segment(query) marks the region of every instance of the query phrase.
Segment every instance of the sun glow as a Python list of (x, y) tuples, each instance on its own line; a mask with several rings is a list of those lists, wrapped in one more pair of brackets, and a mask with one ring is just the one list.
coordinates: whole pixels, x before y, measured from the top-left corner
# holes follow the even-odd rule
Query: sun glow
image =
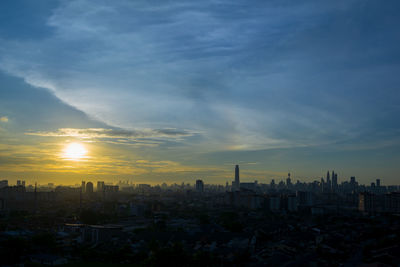
[(83, 145), (78, 143), (69, 143), (65, 148), (63, 152), (63, 156), (65, 159), (72, 160), (80, 160), (84, 158), (87, 152), (87, 151)]

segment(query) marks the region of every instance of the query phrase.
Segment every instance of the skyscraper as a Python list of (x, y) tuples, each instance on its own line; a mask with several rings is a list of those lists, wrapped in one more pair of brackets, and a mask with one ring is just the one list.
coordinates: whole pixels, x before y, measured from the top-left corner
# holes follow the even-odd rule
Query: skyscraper
[(204, 184), (202, 180), (196, 180), (196, 191), (200, 193), (202, 193), (204, 190)]
[(353, 175), (351, 178), (350, 176), (350, 184), (351, 190), (355, 192), (357, 189), (358, 185), (356, 181), (356, 179)]
[(85, 181), (82, 181), (81, 189), (82, 193), (85, 193), (86, 186), (85, 185)]
[(86, 182), (86, 186), (85, 193), (89, 194), (93, 193), (93, 184), (92, 182), (88, 182), (87, 184)]
[(332, 191), (335, 192), (337, 191), (338, 184), (337, 179), (337, 173), (334, 173), (333, 171), (332, 178)]
[(288, 188), (290, 188), (292, 184), (291, 182), (290, 173), (288, 173), (288, 178), (286, 180), (286, 184)]
[[(329, 172), (329, 170), (327, 174), (326, 187), (324, 191), (326, 192), (330, 192), (331, 190), (331, 182)], [(334, 175), (334, 171), (332, 171), (332, 178)]]
[(105, 185), (104, 181), (98, 181), (97, 184), (97, 192), (103, 192), (104, 190), (104, 185)]
[(235, 168), (235, 190), (238, 190), (236, 191), (240, 190), (240, 185), (239, 170), (239, 165), (236, 165)]

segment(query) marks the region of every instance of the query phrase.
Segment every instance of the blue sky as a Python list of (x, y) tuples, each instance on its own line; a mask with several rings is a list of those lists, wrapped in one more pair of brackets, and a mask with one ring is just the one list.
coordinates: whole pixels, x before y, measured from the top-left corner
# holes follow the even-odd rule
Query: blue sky
[[(112, 150), (125, 156), (121, 166), (135, 166), (119, 174), (143, 181), (188, 180), (200, 175), (208, 182), (223, 182), (230, 179), (231, 164), (240, 163), (250, 179), (256, 178), (266, 182), (272, 177), (283, 177), (289, 169), (302, 179), (313, 179), (333, 168), (346, 179), (353, 174), (368, 183), (378, 176), (389, 183), (398, 183), (398, 164), (400, 157), (399, 84), (400, 4), (396, 1), (160, 1), (83, 1), (2, 1), (0, 19), (0, 117), (8, 117), (0, 125), (4, 148), (0, 155), (4, 162), (0, 175), (14, 177), (19, 175), (48, 177), (50, 171), (42, 168), (33, 174), (21, 165), (18, 172), (18, 163), (31, 160), (29, 153), (18, 153), (23, 145), (37, 146), (44, 141), (56, 143), (91, 140), (106, 151)], [(171, 172), (155, 172), (165, 167), (160, 162), (169, 164)], [(87, 169), (87, 175), (100, 175), (99, 169)], [(143, 161), (158, 167), (143, 169)], [(108, 160), (113, 163), (120, 156), (109, 156)], [(104, 170), (101, 175), (112, 175)]]

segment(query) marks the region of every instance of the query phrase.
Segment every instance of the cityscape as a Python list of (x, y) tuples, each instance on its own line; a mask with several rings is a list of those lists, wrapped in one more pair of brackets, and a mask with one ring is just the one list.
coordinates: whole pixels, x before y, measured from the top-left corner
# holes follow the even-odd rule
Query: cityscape
[(310, 0), (201, 0), (1, 0), (0, 5), (0, 267), (70, 266), (203, 267), (269, 267), (374, 267), (400, 267), (400, 0), (346, 0), (332, 1)]
[(240, 168), (237, 164), (232, 171), (232, 180), (224, 185), (206, 184), (200, 179), (193, 180), (193, 184), (165, 184), (158, 185), (134, 184), (129, 181), (120, 181), (115, 185), (101, 181), (82, 181), (81, 185), (71, 186), (56, 185), (52, 183), (45, 185), (28, 185), (21, 179), (14, 185), (9, 185), (7, 180), (0, 181), (1, 221), (1, 248), (6, 264), (34, 263), (46, 265), (105, 264), (130, 264), (148, 266), (165, 266), (167, 262), (174, 261), (173, 266), (222, 266), (229, 265), (274, 266), (280, 265), (289, 266), (353, 266), (358, 264), (378, 262), (383, 266), (395, 265), (399, 262), (400, 194), (399, 185), (383, 185), (379, 179), (369, 185), (359, 184), (355, 177), (338, 179), (338, 174), (330, 170), (318, 181), (308, 182), (292, 181), (290, 172), (285, 182), (272, 180), (269, 184), (240, 181)]

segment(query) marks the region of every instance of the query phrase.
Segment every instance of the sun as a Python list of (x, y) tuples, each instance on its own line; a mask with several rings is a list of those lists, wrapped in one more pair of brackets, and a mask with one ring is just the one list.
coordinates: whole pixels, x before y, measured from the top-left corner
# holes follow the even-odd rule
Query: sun
[(79, 143), (69, 143), (65, 148), (63, 152), (63, 156), (65, 159), (72, 160), (80, 160), (86, 156), (87, 151), (83, 145)]

